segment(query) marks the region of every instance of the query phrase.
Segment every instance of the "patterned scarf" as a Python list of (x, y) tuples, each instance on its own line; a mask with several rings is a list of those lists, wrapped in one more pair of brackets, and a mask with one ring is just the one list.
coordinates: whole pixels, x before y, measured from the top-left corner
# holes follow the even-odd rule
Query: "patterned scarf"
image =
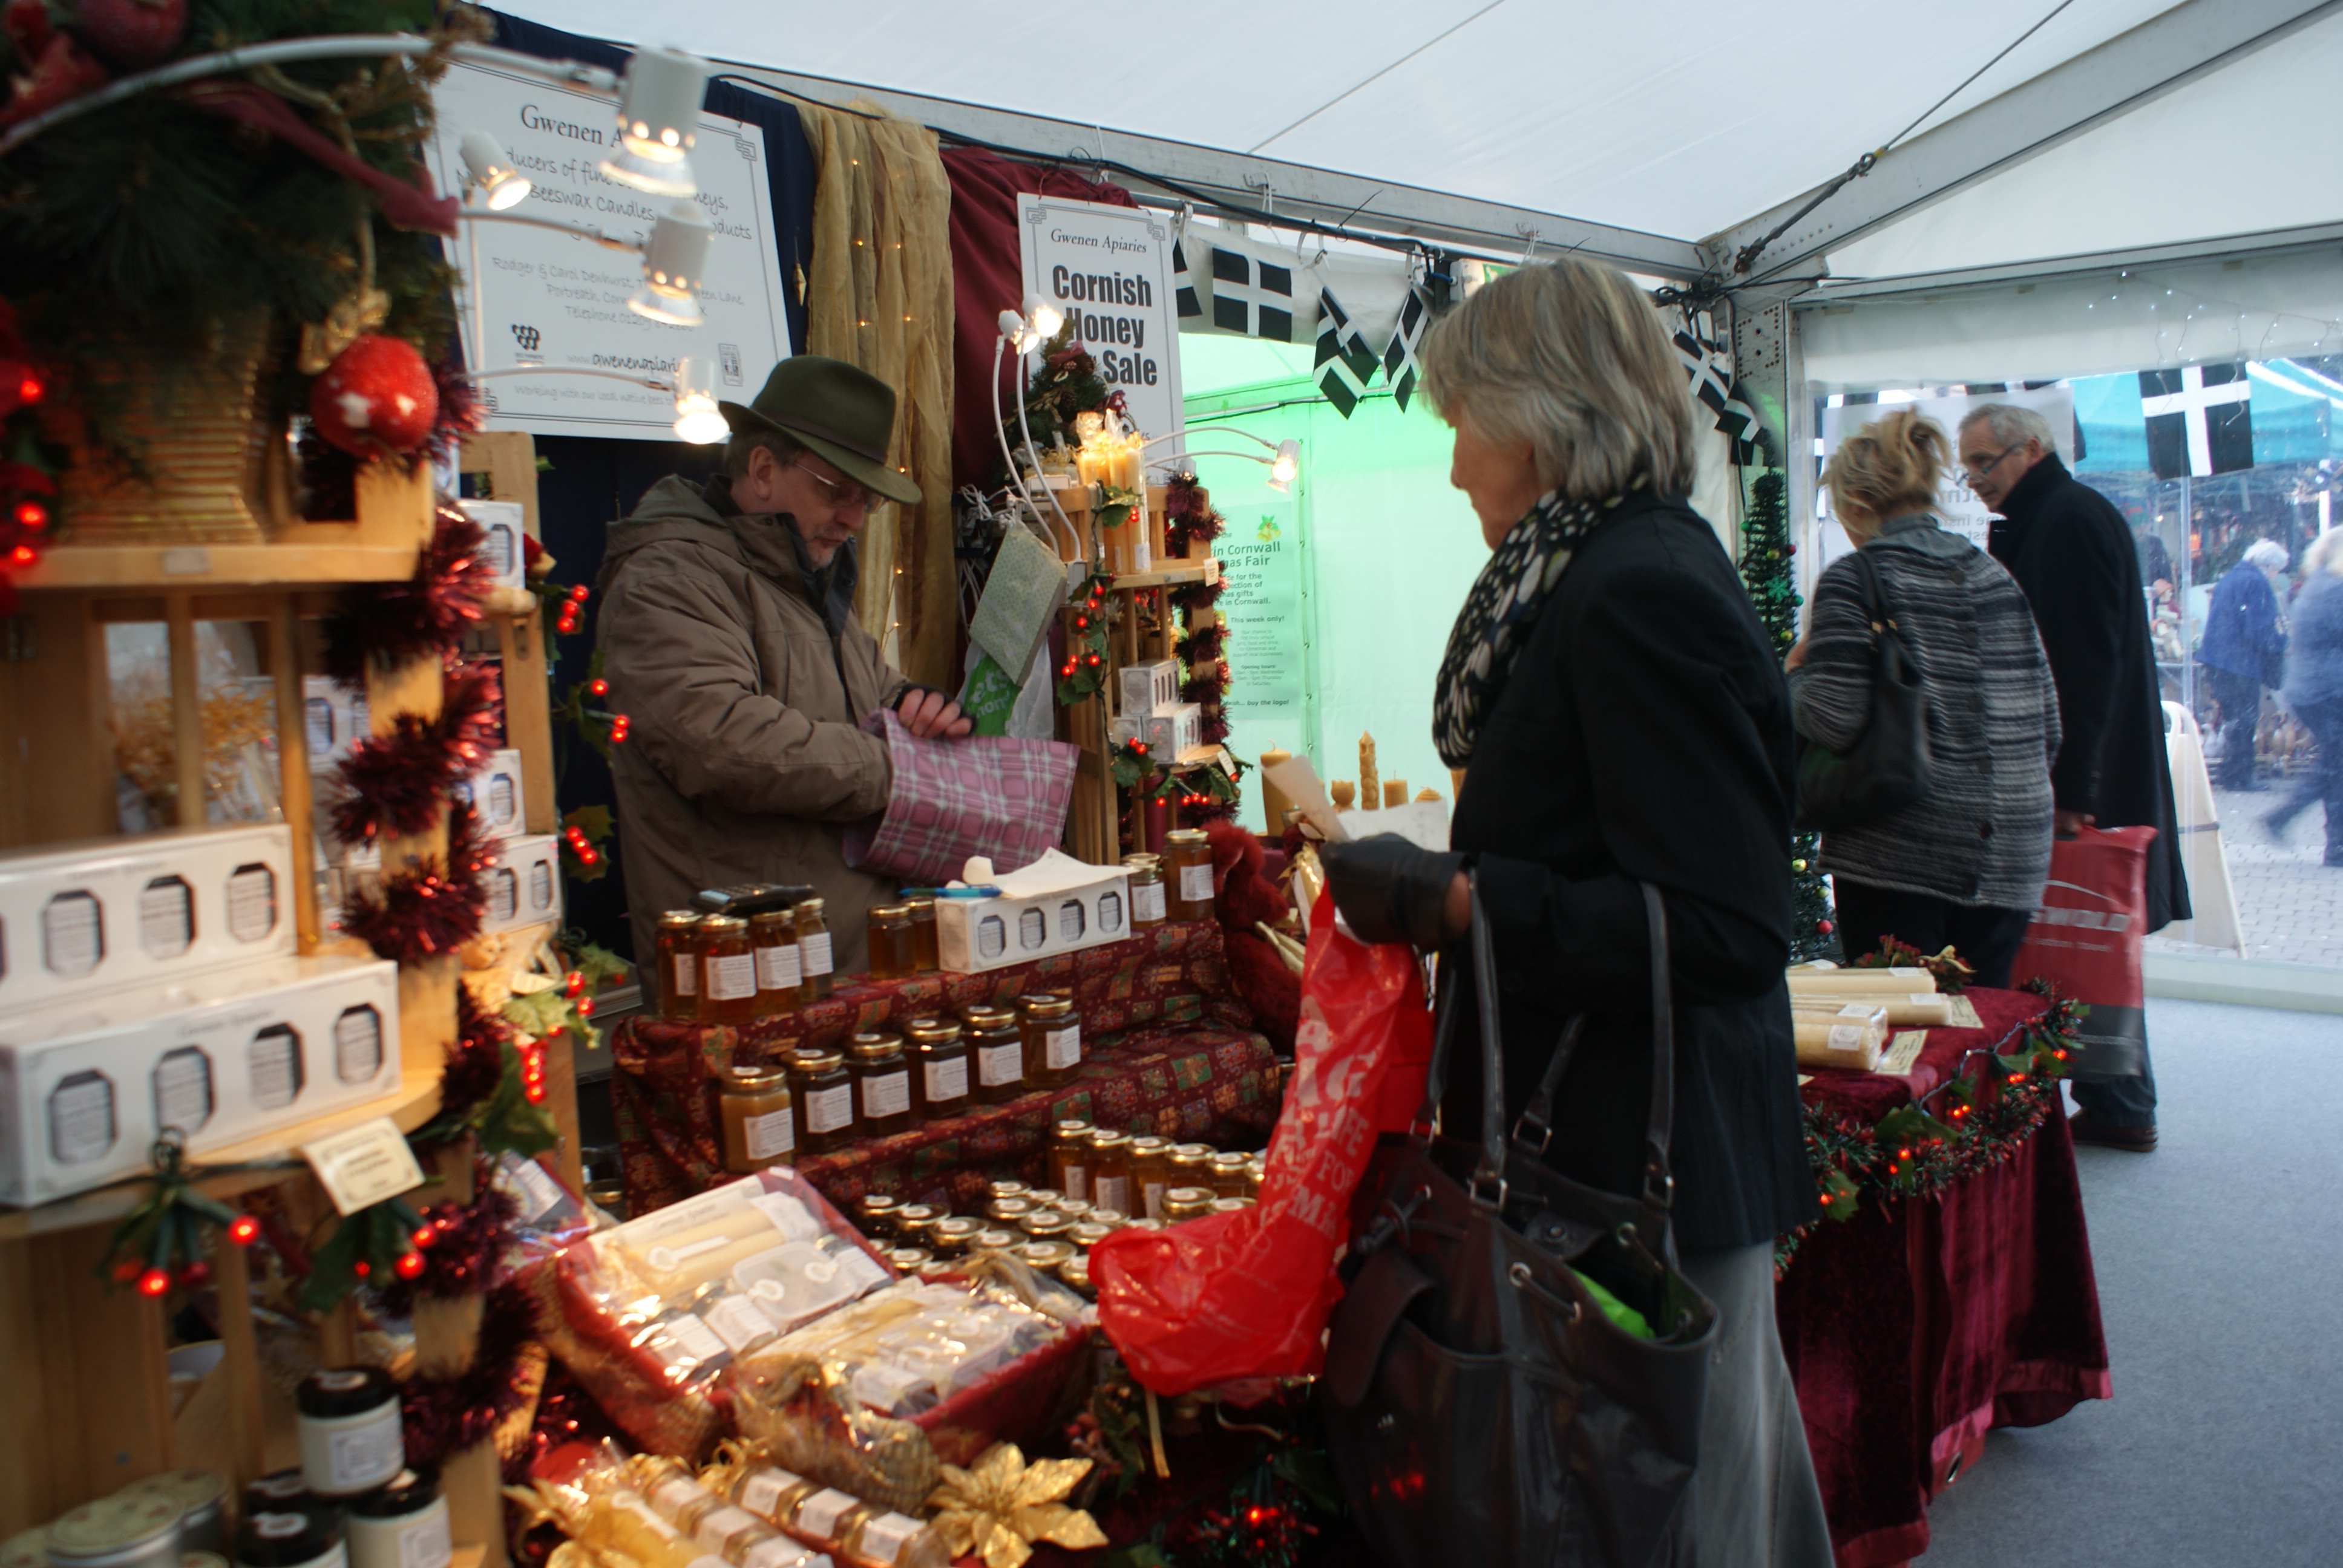
[(1470, 763), (1482, 724), (1498, 700), (1545, 604), (1582, 542), (1627, 496), (1644, 487), (1647, 479), (1639, 474), (1623, 493), (1594, 501), (1568, 501), (1549, 491), (1508, 531), (1476, 580), (1453, 629), (1438, 677), (1433, 719), (1434, 745), (1446, 766), (1462, 769)]

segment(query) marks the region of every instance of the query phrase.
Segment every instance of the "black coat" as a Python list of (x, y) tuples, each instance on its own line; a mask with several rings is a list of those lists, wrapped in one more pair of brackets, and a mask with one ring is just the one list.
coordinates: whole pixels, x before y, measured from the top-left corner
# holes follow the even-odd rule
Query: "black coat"
[(2091, 815), (2101, 829), (2145, 825), (2158, 830), (2147, 859), (2147, 930), (2192, 915), (2178, 840), (2162, 708), (2135, 543), (2118, 510), (2099, 493), (2075, 479), (2054, 453), (2026, 473), (2006, 500), (2004, 518), (1992, 525), (1989, 549), (2018, 582), (2032, 607), (2059, 699), (2064, 739), (2051, 773), (2056, 807)]
[[(1591, 1020), (1563, 1084), (1549, 1161), (1561, 1172), (1611, 1191), (1639, 1191), (1650, 1058), (1648, 942), (1638, 880), (1661, 888), (1669, 914), (1675, 1007), (1675, 1101), (1672, 1140), (1680, 1245), (1706, 1248), (1763, 1241), (1816, 1217), (1814, 1181), (1805, 1155), (1785, 970), (1792, 909), (1788, 853), (1793, 779), (1791, 705), (1769, 641), (1711, 528), (1678, 501), (1631, 498), (1583, 544), (1554, 592), (1478, 739), (1453, 823), (1452, 846), (1473, 856), (1494, 936), (1508, 1116), (1519, 1115), (1567, 1018), (1587, 1010)], [(1450, 1135), (1478, 1136), (1477, 1034), (1462, 1034), (1442, 1122)]]

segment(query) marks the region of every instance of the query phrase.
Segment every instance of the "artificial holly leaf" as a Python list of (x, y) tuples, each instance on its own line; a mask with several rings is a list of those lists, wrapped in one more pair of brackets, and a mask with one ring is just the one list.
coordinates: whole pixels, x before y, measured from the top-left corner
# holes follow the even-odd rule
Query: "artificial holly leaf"
[(1824, 1173), (1821, 1182), (1820, 1201), (1825, 1216), (1836, 1221), (1850, 1221), (1856, 1216), (1858, 1188), (1844, 1171), (1833, 1166)]
[(606, 980), (621, 980), (632, 971), (633, 966), (609, 950), (587, 940), (582, 933), (565, 931), (558, 942), (568, 960), (568, 967), (582, 975), (585, 990), (591, 993)]
[(1110, 529), (1122, 525), (1130, 518), (1132, 508), (1129, 503), (1116, 502), (1102, 507), (1097, 516), (1098, 526), (1102, 529)]
[(565, 827), (577, 827), (590, 843), (598, 844), (611, 834), (614, 824), (610, 808), (598, 804), (588, 804), (573, 809), (565, 814), (562, 820)]
[(1996, 1054), (1995, 1060), (2006, 1074), (2014, 1079), (2024, 1079), (2034, 1070), (2031, 1052), (2021, 1054)]
[(481, 1151), (491, 1154), (508, 1151), (528, 1158), (556, 1146), (560, 1137), (547, 1106), (529, 1103), (521, 1080), (521, 1059), (517, 1049), (508, 1044), (504, 1047), (504, 1072), (494, 1093), (483, 1102), (472, 1120), (472, 1129)]
[(1954, 1130), (1916, 1105), (1907, 1104), (1891, 1111), (1876, 1124), (1876, 1134), (1882, 1141), (1905, 1146), (1931, 1138), (1949, 1142), (1956, 1138)]

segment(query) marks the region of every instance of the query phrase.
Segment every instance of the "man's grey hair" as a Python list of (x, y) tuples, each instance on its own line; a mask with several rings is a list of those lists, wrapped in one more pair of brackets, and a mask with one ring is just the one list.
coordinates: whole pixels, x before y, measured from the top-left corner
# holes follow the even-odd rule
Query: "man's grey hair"
[(1986, 423), (1996, 444), (2006, 449), (2021, 446), (2029, 439), (2038, 442), (2045, 453), (2056, 453), (2055, 438), (2049, 426), (2040, 414), (2029, 408), (2006, 404), (1986, 404), (1971, 409), (1961, 420), (1960, 428), (1963, 432), (1978, 422)]
[(2288, 552), (2285, 547), (2269, 538), (2261, 538), (2247, 547), (2243, 555), (2244, 561), (2267, 573), (2283, 571), (2288, 563)]
[(753, 451), (760, 447), (770, 451), (777, 463), (786, 468), (805, 447), (783, 433), (762, 427), (752, 427), (730, 437), (725, 448), (723, 463), (725, 476), (730, 479), (745, 478), (749, 473)]

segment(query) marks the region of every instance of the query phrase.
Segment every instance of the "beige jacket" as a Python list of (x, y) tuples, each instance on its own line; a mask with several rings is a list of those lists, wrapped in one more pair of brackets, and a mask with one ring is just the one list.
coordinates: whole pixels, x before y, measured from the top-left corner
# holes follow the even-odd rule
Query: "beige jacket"
[(864, 970), (866, 910), (894, 893), (895, 881), (847, 869), (840, 848), (844, 825), (881, 811), (889, 799), (890, 769), (885, 743), (856, 727), (872, 709), (894, 703), (909, 685), (851, 615), (855, 558), (851, 543), (832, 558), (826, 619), (786, 518), (733, 513), (720, 477), (708, 489), (672, 476), (654, 485), (630, 518), (612, 526), (600, 578), (598, 631), (610, 709), (629, 716), (629, 738), (613, 750), (618, 844), (638, 959), (651, 958), (659, 913), (689, 905), (695, 890), (746, 881), (809, 882), (824, 897), (840, 974)]

